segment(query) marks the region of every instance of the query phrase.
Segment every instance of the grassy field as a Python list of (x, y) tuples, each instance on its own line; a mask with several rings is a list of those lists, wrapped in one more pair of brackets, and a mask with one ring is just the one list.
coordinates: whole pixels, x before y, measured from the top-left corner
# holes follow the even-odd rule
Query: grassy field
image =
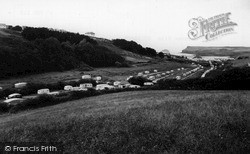
[(136, 66), (124, 68), (111, 67), (107, 68), (95, 68), (95, 70), (91, 71), (84, 71), (74, 70), (62, 72), (53, 72), (40, 74), (24, 76), (25, 77), (17, 77), (9, 79), (0, 80), (0, 87), (6, 88), (11, 87), (16, 83), (21, 82), (45, 83), (55, 83), (59, 81), (64, 81), (77, 80), (82, 78), (80, 77), (84, 74), (100, 75), (102, 76), (104, 80), (114, 80), (125, 81), (128, 76), (133, 75), (137, 75), (137, 73), (143, 71), (148, 70), (152, 71), (155, 69), (162, 70), (166, 70), (175, 69), (181, 67), (190, 67), (190, 65), (188, 64), (183, 64), (175, 62), (171, 62), (167, 61), (165, 62), (160, 62), (153, 64), (151, 63), (145, 64), (142, 66)]
[(132, 92), (126, 92), (110, 94), (73, 101), (49, 107), (40, 108), (40, 109), (13, 114), (5, 114), (0, 116), (0, 142), (12, 141), (21, 142), (61, 142), (66, 152), (73, 153), (246, 153), (249, 148), (249, 140), (247, 122), (249, 122), (248, 111), (250, 104), (250, 91), (134, 91)]

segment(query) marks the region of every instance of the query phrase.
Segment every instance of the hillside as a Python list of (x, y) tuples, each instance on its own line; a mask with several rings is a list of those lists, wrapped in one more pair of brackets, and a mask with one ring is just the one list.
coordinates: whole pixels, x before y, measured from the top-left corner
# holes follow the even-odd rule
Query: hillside
[(0, 78), (4, 78), (14, 76), (18, 76), (56, 71), (64, 71), (79, 68), (82, 70), (88, 70), (92, 67), (96, 68), (99, 67), (112, 67), (116, 66), (121, 67), (128, 67), (129, 64), (142, 63), (148, 62), (151, 58), (134, 53), (120, 48), (116, 46), (110, 41), (107, 42), (97, 38), (95, 40), (91, 37), (76, 33), (45, 28), (41, 28), (25, 27), (21, 32), (9, 29), (0, 29)]
[(72, 101), (50, 107), (46, 107), (34, 110), (21, 112), (16, 114), (5, 114), (0, 116), (0, 142), (45, 142), (49, 143), (58, 141), (66, 153), (106, 153), (210, 153), (244, 153), (249, 149), (247, 133), (247, 121), (246, 108), (249, 104), (250, 96), (248, 91), (167, 91), (160, 91), (138, 91), (117, 93), (87, 98), (75, 101)]
[(188, 47), (183, 50), (182, 49), (182, 53), (196, 54), (196, 55), (205, 56), (229, 56), (235, 58), (244, 54), (250, 54), (250, 47), (231, 47), (227, 46), (223, 47), (215, 47), (197, 46), (186, 46)]
[(93, 39), (97, 41), (97, 43), (101, 46), (103, 46), (116, 53), (117, 54), (118, 54), (124, 57), (126, 60), (127, 61), (131, 63), (143, 63), (147, 62), (152, 59), (152, 58), (145, 56), (141, 55), (125, 50), (122, 49), (114, 45), (111, 40), (104, 39), (100, 38), (92, 37)]

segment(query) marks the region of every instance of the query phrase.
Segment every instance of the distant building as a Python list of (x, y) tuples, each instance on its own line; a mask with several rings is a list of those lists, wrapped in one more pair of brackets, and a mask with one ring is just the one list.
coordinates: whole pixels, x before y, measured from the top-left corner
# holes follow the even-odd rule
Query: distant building
[(146, 86), (150, 86), (155, 84), (151, 82), (150, 82), (145, 82), (144, 85)]
[(106, 84), (99, 84), (96, 86), (96, 90), (103, 90), (114, 89), (114, 86), (113, 86)]
[(118, 85), (118, 88), (122, 88), (120, 89), (126, 88), (126, 86), (122, 84)]
[(147, 79), (152, 80), (156, 79), (155, 78), (155, 76), (151, 76)]
[(97, 76), (93, 78), (95, 79), (93, 80), (99, 81), (103, 78), (101, 76)]
[(176, 79), (179, 80), (182, 78), (180, 76), (176, 76)]
[(121, 82), (117, 81), (116, 81), (112, 84), (115, 86), (117, 86), (121, 84)]
[(50, 90), (46, 88), (47, 89), (41, 89), (37, 91), (37, 94), (49, 94), (50, 92)]
[(92, 37), (96, 36), (95, 35), (95, 33), (93, 32), (87, 32), (84, 34)]
[(140, 86), (138, 85), (130, 85), (129, 88), (140, 88)]
[(170, 55), (170, 54), (169, 50), (165, 49), (160, 52), (164, 53), (164, 55)]
[(144, 74), (140, 72), (139, 72), (137, 76), (142, 76)]
[(91, 79), (91, 75), (84, 75), (83, 74), (82, 79)]
[(84, 88), (92, 88), (93, 86), (93, 84), (91, 83), (84, 83), (79, 85), (81, 86), (79, 87)]
[(25, 82), (20, 82), (22, 83), (18, 83), (14, 84), (14, 87), (17, 88), (23, 88), (27, 86), (27, 83)]
[(159, 74), (157, 74), (156, 77), (161, 77), (161, 75)]
[(69, 90), (73, 90), (73, 87), (70, 85), (68, 85), (64, 87), (64, 90), (69, 91)]

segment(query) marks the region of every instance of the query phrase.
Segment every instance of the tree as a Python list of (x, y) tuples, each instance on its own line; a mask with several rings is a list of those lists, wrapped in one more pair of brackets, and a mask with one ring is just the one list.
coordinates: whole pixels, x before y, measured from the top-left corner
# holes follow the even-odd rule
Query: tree
[(17, 31), (22, 31), (22, 27), (18, 25), (12, 28), (10, 29)]
[(159, 52), (158, 55), (160, 58), (164, 58), (164, 53), (163, 52)]

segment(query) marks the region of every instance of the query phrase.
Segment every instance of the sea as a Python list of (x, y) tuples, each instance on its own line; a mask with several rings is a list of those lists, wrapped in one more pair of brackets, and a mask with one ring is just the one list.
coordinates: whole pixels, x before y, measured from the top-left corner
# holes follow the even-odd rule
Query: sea
[[(208, 60), (213, 60), (224, 59), (222, 60), (230, 59), (230, 56), (202, 56), (201, 55), (202, 59), (210, 61)], [(181, 53), (182, 52), (178, 53), (174, 53), (171, 55), (183, 56), (187, 57), (189, 59), (193, 59), (195, 56), (195, 54)]]

